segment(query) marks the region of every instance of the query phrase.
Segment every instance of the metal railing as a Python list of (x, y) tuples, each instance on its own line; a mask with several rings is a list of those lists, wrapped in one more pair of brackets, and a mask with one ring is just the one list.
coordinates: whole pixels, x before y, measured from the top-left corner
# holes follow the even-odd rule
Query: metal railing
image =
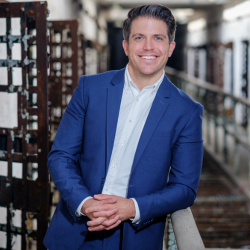
[[(243, 166), (241, 163), (241, 154), (239, 148), (241, 146), (246, 149), (247, 161), (248, 180), (250, 183), (250, 101), (245, 98), (240, 98), (224, 91), (219, 87), (181, 72), (175, 70), (166, 66), (165, 70), (168, 77), (176, 86), (184, 91), (193, 99), (201, 103), (204, 107), (203, 122), (205, 135), (204, 140), (206, 144), (213, 148), (215, 154), (218, 154), (219, 149), (221, 149), (225, 163), (228, 163), (230, 155), (233, 163), (234, 174), (237, 175)], [(232, 143), (228, 143), (229, 140), (233, 141), (233, 156), (229, 154), (229, 147)], [(222, 140), (218, 140), (221, 136)]]
[[(220, 149), (222, 151), (224, 163), (228, 163), (229, 159), (229, 140), (233, 141), (233, 155), (234, 174), (237, 174), (242, 166), (240, 156), (239, 146), (243, 147), (247, 150), (248, 164), (247, 162), (248, 180), (250, 183), (250, 101), (245, 98), (239, 98), (229, 93), (227, 93), (217, 86), (175, 70), (166, 66), (165, 70), (168, 77), (176, 86), (184, 91), (193, 99), (199, 102), (204, 106), (203, 123), (203, 130), (205, 134), (204, 138), (205, 144), (213, 148), (214, 153), (218, 154)], [(169, 240), (173, 241), (172, 246), (167, 248), (167, 249), (190, 250), (204, 250), (202, 249), (216, 250), (218, 249), (205, 248), (190, 208), (189, 208), (173, 212), (170, 223), (171, 225), (169, 234), (170, 233), (174, 232), (174, 236)], [(240, 113), (243, 117), (239, 117)], [(221, 136), (222, 140), (218, 140)], [(176, 244), (176, 247), (172, 247)]]

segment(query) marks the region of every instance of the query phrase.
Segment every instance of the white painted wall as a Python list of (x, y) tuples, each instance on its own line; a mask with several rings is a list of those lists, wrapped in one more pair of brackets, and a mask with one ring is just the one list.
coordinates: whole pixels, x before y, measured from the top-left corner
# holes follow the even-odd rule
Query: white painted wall
[(233, 68), (234, 66), (234, 94), (239, 97), (243, 95), (241, 90), (242, 84), (242, 60), (243, 50), (242, 41), (246, 40), (250, 41), (250, 17), (247, 17), (242, 19), (238, 19), (228, 22), (224, 22), (222, 28), (222, 42), (224, 43), (233, 42), (234, 50), (233, 48), (234, 52), (233, 56), (234, 58), (233, 64), (234, 62)]
[[(241, 97), (242, 95), (241, 91), (242, 79), (242, 40), (246, 40), (250, 41), (250, 16), (239, 19), (237, 19), (225, 22), (226, 21), (222, 22), (220, 30), (221, 30), (220, 35), (217, 41), (220, 39), (222, 43), (226, 44), (233, 41), (233, 55), (234, 59), (233, 63), (234, 73), (234, 95)], [(207, 40), (213, 40), (207, 37), (207, 29), (203, 29), (201, 30), (197, 30), (192, 32), (188, 31), (187, 46), (199, 46), (205, 44)], [(224, 79), (227, 83), (229, 80), (225, 75)], [(229, 65), (224, 66), (227, 68)]]
[(97, 17), (97, 5), (95, 1), (96, 0), (81, 0), (85, 12), (87, 11), (88, 14), (84, 13), (81, 13), (80, 18), (80, 26), (83, 31), (85, 38), (87, 39), (96, 41), (97, 40), (97, 36), (98, 34), (96, 22), (96, 21), (93, 19)]
[[(233, 42), (233, 70), (234, 68), (233, 77), (233, 81), (234, 85), (233, 90), (233, 94), (239, 97), (242, 97), (242, 84), (243, 48), (242, 41), (246, 40), (250, 41), (250, 15), (244, 15), (239, 18), (231, 19), (227, 16), (227, 20), (223, 20), (221, 15), (221, 21), (217, 28), (208, 32), (207, 28), (200, 29), (192, 31), (188, 31), (187, 41), (187, 45), (196, 47), (197, 46), (203, 45), (207, 42), (212, 41), (220, 41), (224, 44), (231, 42)], [(231, 76), (230, 72), (231, 68), (231, 62), (227, 61), (224, 66), (224, 90), (231, 92)], [(192, 62), (191, 62), (194, 58), (191, 51), (186, 55), (188, 56), (187, 60), (190, 65), (188, 68), (188, 73), (193, 75)], [(240, 104), (238, 105), (237, 110), (237, 121), (241, 123), (242, 115)], [(231, 55), (229, 50), (225, 50), (225, 59), (229, 59)], [(216, 15), (216, 19), (219, 20), (219, 11)], [(250, 5), (249, 0), (245, 3)], [(249, 92), (250, 90), (250, 79), (249, 81)], [(250, 73), (250, 64), (249, 66), (249, 75)], [(209, 21), (213, 20), (210, 17)], [(221, 14), (223, 15), (223, 9)], [(250, 12), (249, 8), (247, 11)], [(250, 54), (249, 59), (250, 61)]]
[[(95, 0), (81, 0), (84, 10), (80, 10), (77, 3), (71, 0), (47, 0), (48, 8), (50, 12), (48, 20), (60, 20), (79, 19), (79, 30), (84, 34), (85, 38), (94, 41), (98, 41), (102, 45), (107, 45), (107, 34), (104, 29), (98, 30), (95, 19), (97, 16), (97, 5)], [(102, 23), (101, 27), (106, 27), (106, 19), (103, 20), (103, 16), (101, 22)], [(11, 0), (8, 2), (23, 2), (23, 0)], [(37, 0), (24, 0), (32, 2)], [(98, 21), (100, 21), (100, 17), (98, 17)], [(85, 13), (87, 10), (88, 14)]]
[[(46, 1), (48, 4), (48, 8), (50, 12), (48, 20), (60, 20), (73, 19), (78, 18), (78, 14), (77, 5), (75, 2), (74, 4), (72, 0), (46, 0)], [(24, 0), (7, 0), (10, 2), (24, 2)], [(38, 0), (36, 0), (25, 0), (25, 2), (34, 2)]]
[(100, 12), (98, 15), (98, 23), (100, 27), (100, 29), (98, 29), (98, 43), (102, 45), (107, 45), (108, 42), (107, 37), (107, 22), (106, 17), (104, 13), (105, 12)]
[(207, 33), (205, 29), (201, 29), (203, 30), (198, 30), (191, 32), (193, 33), (188, 32), (187, 41), (187, 45), (193, 47), (195, 47), (206, 43), (207, 39)]

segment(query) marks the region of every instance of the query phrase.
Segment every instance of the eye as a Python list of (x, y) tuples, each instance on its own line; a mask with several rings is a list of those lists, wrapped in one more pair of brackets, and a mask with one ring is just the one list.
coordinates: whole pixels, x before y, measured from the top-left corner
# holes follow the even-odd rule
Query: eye
[(138, 40), (140, 40), (144, 39), (140, 36), (139, 36), (134, 39)]
[(162, 37), (155, 37), (155, 40), (159, 40), (159, 41), (164, 39), (160, 38)]

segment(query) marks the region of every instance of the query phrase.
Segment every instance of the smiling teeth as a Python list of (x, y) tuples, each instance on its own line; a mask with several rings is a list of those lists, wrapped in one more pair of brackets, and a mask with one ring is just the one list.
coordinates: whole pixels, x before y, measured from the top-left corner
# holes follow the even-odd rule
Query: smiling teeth
[(140, 58), (147, 59), (155, 59), (157, 57), (153, 56), (143, 56)]

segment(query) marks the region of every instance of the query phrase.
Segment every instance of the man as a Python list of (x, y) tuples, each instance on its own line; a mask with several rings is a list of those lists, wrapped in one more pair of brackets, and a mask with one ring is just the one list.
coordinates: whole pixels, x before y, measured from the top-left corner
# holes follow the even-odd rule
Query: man
[(104, 249), (147, 250), (162, 249), (163, 238), (166, 215), (175, 211), (192, 205), (196, 196), (203, 156), (201, 124), (202, 106), (192, 100), (183, 92), (175, 87), (164, 74), (164, 68), (175, 47), (174, 40), (176, 25), (173, 15), (167, 7), (156, 5), (145, 5), (134, 8), (129, 12), (123, 28), (124, 35), (123, 48), (129, 59), (126, 69), (90, 76), (82, 76), (61, 122), (49, 159), (48, 165), (55, 184), (62, 196), (51, 222), (44, 241), (45, 246), (49, 249)]

